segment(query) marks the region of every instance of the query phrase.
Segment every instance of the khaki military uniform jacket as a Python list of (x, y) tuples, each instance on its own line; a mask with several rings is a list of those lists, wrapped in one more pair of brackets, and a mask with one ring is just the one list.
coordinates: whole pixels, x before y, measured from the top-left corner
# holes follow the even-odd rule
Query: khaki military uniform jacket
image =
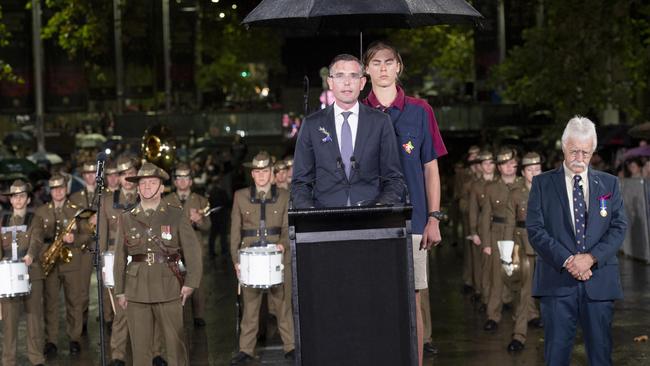
[(513, 184), (506, 184), (502, 179), (498, 179), (490, 183), (485, 186), (485, 197), (479, 217), (479, 236), (481, 240), (483, 248), (490, 247), (498, 252), (497, 241), (504, 240), (513, 240), (512, 236), (506, 235), (505, 227), (506, 221), (506, 207), (511, 187), (518, 186), (522, 183), (518, 177)]
[[(78, 207), (83, 208), (91, 208), (96, 209), (96, 207), (91, 207), (93, 203), (94, 197), (95, 192), (90, 192), (85, 188), (72, 194), (69, 198), (70, 202)], [(80, 231), (86, 235), (88, 240), (87, 241), (86, 246), (90, 247), (94, 247), (94, 242), (92, 242), (92, 237), (94, 234), (95, 230), (90, 223), (88, 219), (84, 219), (79, 222)]]
[[(499, 178), (496, 174), (492, 180), (488, 181), (483, 178), (478, 178), (471, 183), (469, 190), (469, 235), (479, 235), (479, 222), (480, 216), (485, 200), (485, 187), (491, 182)], [(481, 239), (482, 243), (484, 241), (482, 237)]]
[[(259, 230), (260, 226), (261, 203), (251, 201), (251, 191), (254, 190), (250, 187), (236, 191), (234, 195), (231, 216), (230, 246), (233, 263), (239, 263), (239, 257), (238, 253), (239, 249), (248, 247), (260, 240), (260, 236), (242, 236), (242, 230)], [(276, 187), (276, 199), (268, 198), (265, 205), (265, 220), (267, 229), (274, 228), (280, 228), (280, 234), (272, 235), (268, 235), (266, 239), (270, 243), (283, 245), (285, 249), (283, 261), (287, 264), (290, 260), (288, 234), (288, 210), (289, 192), (284, 189)], [(271, 195), (269, 191), (267, 197)]]
[[(172, 192), (165, 197), (166, 201), (175, 206), (183, 207), (182, 208), (189, 220), (190, 216), (190, 209), (195, 209), (204, 214), (209, 208), (209, 203), (207, 198), (192, 191), (185, 202), (181, 202), (180, 198), (177, 192)], [(204, 232), (210, 231), (210, 220), (208, 217), (204, 217), (199, 224), (192, 223), (192, 225), (195, 229)]]
[[(54, 203), (50, 202), (39, 207), (35, 212), (38, 217), (42, 219), (43, 229), (43, 239), (44, 243), (42, 251), (45, 251), (55, 239), (57, 231), (62, 232), (72, 220), (79, 209), (79, 207), (66, 200), (63, 204), (60, 215), (56, 214)], [(78, 271), (81, 267), (81, 249), (82, 245), (86, 244), (90, 238), (88, 233), (81, 232), (77, 224), (71, 232), (74, 234), (74, 242), (70, 244), (64, 244), (71, 249), (72, 255), (72, 260), (68, 263), (58, 263), (60, 273), (61, 272)]]
[[(123, 190), (118, 190), (111, 192), (106, 192), (102, 195), (101, 204), (101, 213), (99, 216), (98, 227), (99, 243), (101, 252), (108, 250), (114, 251), (117, 235), (118, 228), (120, 223), (119, 219), (121, 214), (128, 209), (133, 208), (137, 198), (137, 194), (135, 190), (127, 197)], [(115, 192), (118, 192), (116, 196)]]
[(506, 231), (514, 238), (515, 244), (524, 246), (526, 255), (535, 255), (535, 252), (528, 239), (528, 236), (525, 224), (527, 213), (527, 209), (528, 199), (530, 191), (526, 185), (523, 182), (522, 184), (512, 187), (509, 197), (506, 209)]
[(145, 212), (140, 204), (134, 208), (121, 214), (117, 237), (114, 273), (115, 281), (115, 294), (120, 295), (124, 294), (128, 301), (147, 303), (169, 302), (178, 299), (180, 295), (180, 284), (167, 263), (152, 263), (131, 261), (127, 266), (127, 255), (154, 253), (164, 254), (154, 238), (157, 237), (164, 245), (169, 255), (183, 252), (186, 270), (184, 285), (193, 288), (198, 288), (202, 274), (201, 248), (195, 233), (188, 219), (184, 214), (181, 207), (171, 205), (161, 201), (158, 207), (150, 213)]
[[(27, 213), (27, 216), (31, 215), (31, 221), (25, 231), (16, 233), (16, 239), (18, 247), (18, 260), (22, 261), (22, 257), (26, 255), (32, 257), (33, 261), (28, 270), (31, 280), (43, 280), (43, 272), (39, 260), (43, 245), (43, 228), (42, 219), (33, 213)], [(0, 258), (11, 260), (12, 254), (12, 232), (8, 232), (1, 235)], [(7, 224), (5, 227), (18, 226), (26, 224), (26, 217), (21, 217), (7, 213), (8, 217)], [(1, 219), (3, 223), (5, 220), (4, 214)]]
[(459, 199), (459, 208), (462, 212), (466, 212), (469, 207), (469, 202), (470, 190), (473, 182), (478, 179), (473, 173), (470, 168), (464, 168), (461, 173), (455, 176), (454, 187), (454, 199)]

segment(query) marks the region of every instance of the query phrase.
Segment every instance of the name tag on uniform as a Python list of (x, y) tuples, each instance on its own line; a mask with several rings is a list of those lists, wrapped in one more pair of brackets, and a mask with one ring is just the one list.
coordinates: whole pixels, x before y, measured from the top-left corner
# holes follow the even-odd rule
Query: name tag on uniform
[(161, 237), (166, 240), (171, 240), (172, 238), (171, 230), (171, 226), (169, 225), (162, 225), (161, 228)]

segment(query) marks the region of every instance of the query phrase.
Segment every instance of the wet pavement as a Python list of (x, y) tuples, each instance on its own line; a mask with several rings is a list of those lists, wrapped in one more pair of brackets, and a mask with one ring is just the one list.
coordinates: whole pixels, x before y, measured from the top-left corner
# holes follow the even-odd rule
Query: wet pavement
[[(433, 338), (440, 351), (439, 355), (425, 358), (425, 365), (481, 365), (543, 365), (543, 330), (530, 328), (525, 350), (517, 354), (510, 354), (505, 350), (510, 339), (513, 324), (511, 310), (504, 310), (503, 319), (494, 333), (487, 333), (481, 329), (486, 319), (469, 297), (461, 292), (462, 282), (460, 277), (462, 260), (460, 247), (447, 243), (432, 251), (430, 258), (431, 263), (430, 286)], [(186, 333), (190, 347), (190, 365), (228, 365), (230, 359), (236, 350), (236, 283), (230, 263), (223, 256), (212, 259), (205, 258), (205, 275), (204, 284), (207, 290), (207, 327), (195, 328), (186, 308)], [(613, 356), (615, 365), (650, 365), (650, 342), (633, 342), (634, 337), (650, 333), (650, 285), (650, 266), (621, 256), (621, 277), (625, 295), (625, 299), (616, 303), (613, 330), (614, 351)], [(97, 300), (91, 302), (91, 320), (82, 343), (82, 352), (76, 356), (70, 356), (63, 321), (61, 321), (61, 338), (58, 342), (59, 353), (57, 357), (47, 361), (47, 365), (63, 365), (80, 366), (99, 364), (99, 324), (94, 320), (97, 313)], [(267, 330), (267, 340), (259, 343), (258, 353), (259, 359), (250, 365), (292, 365), (284, 359), (279, 337), (272, 323)], [(587, 365), (585, 352), (579, 333), (574, 352), (572, 365)], [(18, 365), (29, 365), (25, 352), (25, 321), (21, 325), (18, 353)], [(96, 294), (94, 279), (92, 293)], [(107, 349), (107, 360), (111, 355)]]

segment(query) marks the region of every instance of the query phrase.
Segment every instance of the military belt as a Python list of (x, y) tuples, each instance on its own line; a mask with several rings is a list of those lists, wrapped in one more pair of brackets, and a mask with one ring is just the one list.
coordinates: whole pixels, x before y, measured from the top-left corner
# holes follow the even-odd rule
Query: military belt
[(516, 221), (516, 227), (521, 228), (526, 228), (526, 224), (525, 220), (523, 221)]
[(262, 235), (260, 234), (264, 234), (264, 236), (278, 235), (282, 232), (280, 227), (269, 227), (271, 228), (266, 228), (261, 231), (259, 229), (255, 230), (241, 230), (241, 234), (242, 238), (245, 237), (258, 237)]
[(133, 262), (145, 262), (149, 265), (156, 263), (172, 263), (177, 261), (181, 258), (179, 254), (165, 255), (158, 253), (154, 252), (150, 252), (145, 254), (136, 254), (131, 256)]
[(492, 222), (497, 223), (505, 224), (506, 222), (505, 218), (496, 216), (492, 216)]

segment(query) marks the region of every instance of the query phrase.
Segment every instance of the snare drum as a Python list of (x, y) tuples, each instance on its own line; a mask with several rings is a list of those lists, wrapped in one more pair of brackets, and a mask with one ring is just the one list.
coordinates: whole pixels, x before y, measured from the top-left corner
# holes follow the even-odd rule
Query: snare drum
[(29, 295), (31, 291), (31, 284), (29, 280), (28, 267), (24, 262), (20, 261), (2, 260), (4, 261), (0, 261), (0, 298), (6, 298)]
[(262, 247), (250, 247), (239, 250), (240, 270), (240, 281), (243, 286), (253, 288), (260, 288), (265, 289), (283, 284), (283, 271), (284, 267), (282, 263), (283, 253), (273, 244)]
[(114, 288), (114, 274), (113, 270), (114, 266), (114, 260), (115, 256), (113, 251), (105, 251), (103, 254), (103, 265), (102, 270), (103, 276), (104, 286), (108, 288)]

